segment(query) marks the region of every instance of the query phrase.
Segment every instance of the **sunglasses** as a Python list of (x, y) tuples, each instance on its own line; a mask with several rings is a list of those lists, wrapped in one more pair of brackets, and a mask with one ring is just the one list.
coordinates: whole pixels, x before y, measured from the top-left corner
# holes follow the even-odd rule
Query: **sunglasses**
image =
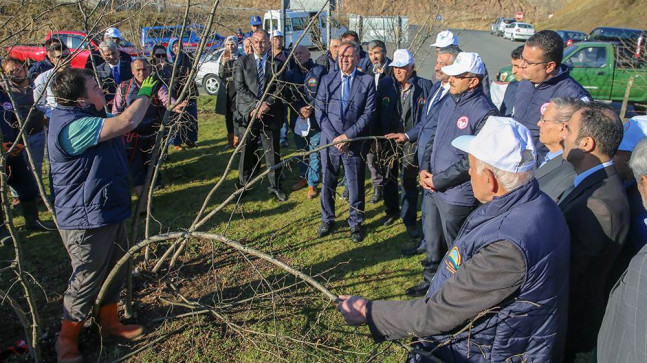
[(159, 58), (166, 57), (166, 54), (157, 53), (159, 54), (154, 54), (155, 57)]

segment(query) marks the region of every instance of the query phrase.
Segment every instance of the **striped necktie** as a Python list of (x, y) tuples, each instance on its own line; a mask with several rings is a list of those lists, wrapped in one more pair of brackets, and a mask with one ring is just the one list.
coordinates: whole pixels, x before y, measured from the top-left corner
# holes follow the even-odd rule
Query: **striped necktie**
[(264, 91), (265, 79), (265, 71), (263, 65), (263, 59), (261, 58), (262, 59), (257, 59), (257, 68), (258, 84), (259, 88), (258, 95), (257, 95), (260, 99), (262, 96)]

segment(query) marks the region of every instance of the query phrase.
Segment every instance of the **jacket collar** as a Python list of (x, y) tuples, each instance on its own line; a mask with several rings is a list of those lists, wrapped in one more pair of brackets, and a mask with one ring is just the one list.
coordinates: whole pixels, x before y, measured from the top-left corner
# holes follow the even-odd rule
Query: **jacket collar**
[(545, 80), (537, 85), (537, 88), (552, 86), (569, 77), (570, 73), (569, 69), (564, 64), (560, 65), (559, 72), (554, 76)]
[(456, 104), (460, 104), (464, 103), (473, 98), (480, 96), (483, 92), (482, 87), (477, 87), (477, 88), (465, 92), (460, 94), (456, 95), (449, 93), (452, 99)]

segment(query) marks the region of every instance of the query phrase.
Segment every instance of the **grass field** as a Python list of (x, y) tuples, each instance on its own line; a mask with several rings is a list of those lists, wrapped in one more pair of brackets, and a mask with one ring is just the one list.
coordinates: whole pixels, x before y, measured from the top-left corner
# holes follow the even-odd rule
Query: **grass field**
[[(170, 270), (164, 268), (157, 276), (144, 266), (142, 255), (137, 256), (137, 271), (134, 278), (135, 316), (130, 320), (146, 325), (147, 335), (139, 342), (101, 342), (95, 325), (82, 334), (81, 349), (87, 361), (110, 361), (136, 351), (128, 360), (136, 362), (242, 362), (265, 361), (308, 362), (403, 362), (405, 350), (391, 343), (374, 346), (367, 327), (348, 327), (329, 301), (322, 294), (268, 263), (243, 255), (216, 243), (193, 240), (176, 266)], [(371, 299), (402, 299), (404, 290), (418, 281), (421, 270), (418, 257), (405, 258), (400, 255), (400, 249), (411, 244), (402, 223), (383, 228), (379, 222), (383, 215), (383, 206), (367, 204), (365, 228), (368, 237), (360, 244), (351, 243), (349, 229), (344, 220), (348, 215), (348, 206), (338, 199), (338, 222), (334, 234), (318, 239), (316, 231), (320, 222), (319, 200), (307, 200), (305, 190), (289, 193), (289, 187), (298, 179), (297, 165), (291, 170), (287, 169), (283, 189), (290, 194), (287, 202), (278, 202), (265, 191), (266, 181), (248, 194), (239, 205), (229, 205), (201, 230), (220, 233), (266, 253), (312, 276), (336, 294), (359, 294)], [(187, 229), (209, 190), (220, 178), (230, 153), (222, 148), (226, 144), (224, 119), (212, 112), (214, 99), (200, 98), (200, 147), (179, 152), (171, 151), (163, 170), (165, 187), (155, 192), (153, 234)], [(53, 346), (60, 324), (62, 296), (70, 272), (69, 259), (56, 233), (29, 233), (21, 231), (25, 254), (25, 269), (32, 274), (42, 287), (36, 288), (39, 310), (45, 335), (42, 342), (43, 356), (50, 361), (56, 358)], [(0, 346), (4, 347), (22, 338), (23, 331), (9, 308), (0, 304)], [(212, 308), (208, 314), (163, 319), (189, 312), (189, 308), (169, 305), (166, 301), (183, 302), (183, 298)], [(234, 191), (235, 170), (227, 175), (227, 180), (210, 205), (216, 205)], [(0, 267), (4, 267), (13, 256), (13, 250), (0, 248)], [(4, 272), (0, 277), (0, 287), (9, 288), (13, 277)], [(152, 252), (159, 257), (169, 244), (158, 244)], [(11, 296), (19, 297), (19, 289), (14, 285)], [(16, 218), (16, 225), (22, 226), (21, 218)], [(295, 151), (291, 139), (289, 152)], [(244, 302), (230, 307), (232, 301)], [(372, 192), (367, 181), (367, 195)]]

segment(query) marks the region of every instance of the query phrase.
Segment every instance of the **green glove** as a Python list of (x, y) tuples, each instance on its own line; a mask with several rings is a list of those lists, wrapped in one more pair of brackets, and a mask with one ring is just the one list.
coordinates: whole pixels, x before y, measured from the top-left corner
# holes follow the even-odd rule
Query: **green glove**
[(149, 98), (150, 99), (155, 90), (158, 83), (158, 79), (157, 81), (154, 76), (149, 76), (143, 81), (137, 94), (137, 96), (145, 96)]

